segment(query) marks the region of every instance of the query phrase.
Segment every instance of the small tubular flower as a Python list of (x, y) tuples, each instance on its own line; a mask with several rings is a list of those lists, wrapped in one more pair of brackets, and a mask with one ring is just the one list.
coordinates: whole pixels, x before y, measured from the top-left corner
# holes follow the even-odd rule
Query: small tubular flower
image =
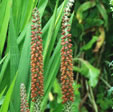
[(27, 100), (26, 89), (24, 84), (22, 82), (20, 86), (20, 90), (21, 102), (20, 111), (23, 112), (30, 112)]
[(74, 100), (74, 90), (72, 86), (73, 82), (73, 70), (72, 55), (72, 48), (71, 50), (72, 44), (70, 43), (71, 41), (71, 34), (68, 32), (70, 32), (70, 28), (69, 19), (70, 9), (72, 6), (74, 2), (74, 0), (69, 0), (69, 1), (66, 7), (62, 22), (62, 35), (63, 35), (61, 39), (61, 46), (62, 44), (61, 53), (61, 79), (62, 91), (63, 97), (62, 97), (64, 105), (66, 102), (68, 105), (68, 102), (73, 102)]
[(43, 85), (43, 58), (42, 54), (43, 50), (42, 41), (41, 33), (42, 35), (41, 29), (39, 12), (38, 11), (36, 7), (33, 11), (32, 17), (33, 17), (31, 28), (32, 31), (31, 32), (32, 36), (31, 34), (31, 78), (32, 76), (31, 85), (31, 97), (33, 102), (37, 102), (37, 98), (39, 100), (43, 95), (44, 94)]

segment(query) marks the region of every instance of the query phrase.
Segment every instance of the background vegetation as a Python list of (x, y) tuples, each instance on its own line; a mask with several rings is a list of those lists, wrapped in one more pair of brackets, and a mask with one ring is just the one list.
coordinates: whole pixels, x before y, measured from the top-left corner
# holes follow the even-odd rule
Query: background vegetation
[[(44, 59), (44, 71), (45, 81), (44, 80), (45, 89), (44, 87), (45, 93), (44, 98), (41, 106), (43, 110), (53, 112), (61, 112), (62, 108), (62, 98), (60, 80), (60, 74), (61, 74), (59, 70), (60, 66), (60, 52), (61, 44), (60, 46), (61, 28), (61, 21), (66, 2), (62, 0), (0, 0), (0, 112), (20, 112), (20, 84), (23, 83), (26, 85), (27, 92), (29, 103), (30, 105), (30, 84), (31, 79), (30, 72), (30, 41), (31, 29), (31, 15), (33, 7), (38, 7), (40, 14), (42, 23), (43, 41), (43, 45), (44, 49), (43, 53)], [(113, 47), (113, 28), (112, 30), (113, 22), (112, 13), (110, 9), (110, 5), (108, 0), (76, 0), (71, 12), (71, 18), (70, 22), (72, 26), (71, 30), (72, 36), (73, 51), (74, 75), (74, 82), (75, 96), (76, 96), (74, 104), (73, 112), (113, 112), (113, 73), (113, 63), (112, 65), (113, 55), (112, 51)]]

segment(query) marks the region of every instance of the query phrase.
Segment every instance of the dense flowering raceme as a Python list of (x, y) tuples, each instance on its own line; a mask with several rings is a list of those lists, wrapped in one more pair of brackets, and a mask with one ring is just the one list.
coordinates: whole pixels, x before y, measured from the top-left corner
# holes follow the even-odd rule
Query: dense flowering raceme
[(21, 102), (20, 111), (23, 112), (30, 112), (27, 100), (26, 89), (24, 84), (22, 83), (20, 86), (20, 90)]
[(71, 34), (69, 33), (70, 31), (69, 16), (70, 12), (70, 8), (72, 7), (74, 0), (70, 0), (67, 5), (65, 11), (62, 22), (62, 35), (63, 35), (61, 39), (62, 48), (61, 51), (61, 77), (62, 91), (63, 97), (62, 97), (63, 99), (63, 103), (66, 103), (71, 101), (72, 103), (74, 100), (74, 91), (72, 86), (73, 82), (73, 71), (72, 56), (72, 48), (71, 50), (72, 44), (70, 43), (71, 41)]
[(31, 74), (32, 78), (31, 87), (31, 97), (33, 102), (34, 102), (38, 99), (36, 98), (40, 98), (42, 97), (44, 93), (43, 88), (43, 61), (42, 50), (43, 52), (42, 40), (41, 33), (42, 35), (41, 29), (39, 12), (38, 11), (36, 7), (33, 11), (32, 17), (33, 17), (31, 29), (32, 30), (31, 33), (32, 33), (31, 38)]

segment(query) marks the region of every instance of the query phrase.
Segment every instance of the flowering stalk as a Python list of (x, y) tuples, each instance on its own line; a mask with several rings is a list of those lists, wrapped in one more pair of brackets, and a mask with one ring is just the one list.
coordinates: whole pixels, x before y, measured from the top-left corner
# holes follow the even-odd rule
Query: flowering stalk
[(20, 86), (20, 90), (21, 102), (20, 111), (23, 112), (30, 112), (27, 100), (26, 89), (24, 84), (22, 83)]
[(70, 32), (70, 28), (69, 19), (70, 9), (72, 6), (74, 2), (74, 0), (69, 0), (69, 1), (66, 7), (64, 17), (63, 15), (62, 26), (62, 33), (63, 37), (61, 39), (62, 48), (61, 51), (61, 78), (62, 90), (63, 98), (62, 96), (63, 101), (64, 105), (65, 103), (64, 112), (71, 112), (71, 107), (72, 103), (74, 100), (74, 91), (72, 86), (73, 82), (73, 71), (72, 56), (72, 48), (71, 50), (72, 44), (69, 42), (71, 42), (71, 38), (70, 40), (71, 34), (68, 32)]
[(33, 17), (31, 28), (32, 31), (30, 32), (32, 33), (31, 38), (31, 74), (32, 78), (31, 87), (31, 94), (32, 102), (34, 102), (34, 111), (36, 112), (40, 112), (40, 104), (44, 93), (43, 86), (43, 61), (42, 50), (43, 52), (42, 42), (41, 33), (42, 35), (41, 29), (39, 12), (38, 11), (36, 7), (33, 11), (32, 17)]

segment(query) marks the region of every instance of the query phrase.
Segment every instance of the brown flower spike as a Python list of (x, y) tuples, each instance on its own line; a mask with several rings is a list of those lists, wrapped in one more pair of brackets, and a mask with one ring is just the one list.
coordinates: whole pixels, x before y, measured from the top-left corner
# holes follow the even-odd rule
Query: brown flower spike
[(71, 101), (72, 103), (74, 100), (74, 90), (72, 86), (73, 82), (73, 71), (72, 56), (72, 48), (71, 50), (72, 44), (70, 43), (71, 41), (71, 34), (69, 33), (70, 31), (69, 19), (68, 16), (69, 18), (70, 8), (71, 8), (73, 4), (73, 0), (70, 0), (67, 5), (65, 10), (65, 14), (64, 14), (62, 22), (62, 35), (63, 35), (61, 39), (61, 43), (62, 47), (61, 52), (61, 78), (62, 90), (63, 98), (62, 96), (63, 102), (64, 103), (66, 103)]
[(26, 89), (24, 84), (22, 83), (20, 86), (20, 90), (21, 102), (20, 111), (23, 112), (30, 112), (27, 100)]
[(43, 85), (43, 58), (42, 53), (43, 49), (42, 44), (42, 40), (41, 33), (42, 35), (41, 29), (39, 12), (38, 11), (36, 7), (33, 11), (32, 17), (33, 17), (31, 29), (32, 31), (31, 30), (32, 35), (31, 36), (31, 74), (32, 78), (31, 87), (31, 97), (33, 102), (36, 102), (37, 98), (39, 100), (43, 95), (44, 94)]

